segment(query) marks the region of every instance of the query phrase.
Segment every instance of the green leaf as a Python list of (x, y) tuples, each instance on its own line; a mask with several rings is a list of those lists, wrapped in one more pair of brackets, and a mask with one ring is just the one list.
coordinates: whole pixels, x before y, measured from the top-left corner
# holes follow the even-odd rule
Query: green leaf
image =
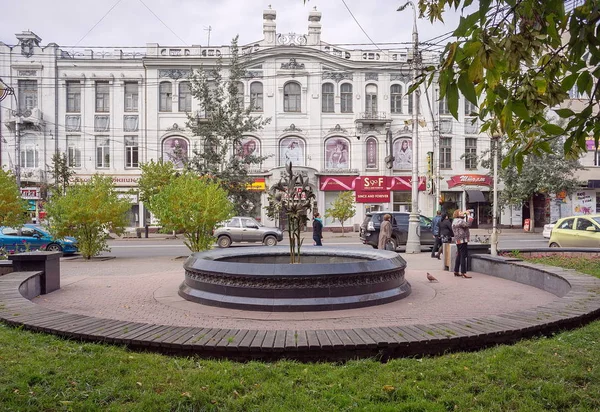
[(564, 129), (557, 125), (549, 123), (547, 123), (542, 126), (542, 130), (546, 133), (550, 135), (561, 135), (565, 133)]
[(457, 28), (452, 35), (455, 37), (465, 37), (469, 31), (472, 29), (479, 19), (479, 12), (477, 11), (464, 18), (461, 15), (459, 24)]
[(465, 97), (469, 101), (475, 105), (478, 105), (477, 98), (474, 86), (474, 84), (469, 80), (467, 75), (463, 73), (459, 77), (458, 82), (458, 86), (461, 92)]
[(591, 94), (592, 80), (591, 76), (589, 72), (585, 72), (581, 73), (578, 80), (577, 81), (577, 85), (579, 92), (586, 92), (588, 95)]
[(450, 112), (456, 120), (458, 118), (458, 106), (459, 98), (458, 87), (454, 82), (448, 85), (447, 99), (448, 101), (448, 107)]
[(574, 116), (575, 114), (571, 109), (565, 108), (563, 109), (555, 109), (554, 111), (562, 118), (568, 118)]
[(514, 101), (512, 104), (512, 112), (520, 118), (527, 121), (531, 121), (531, 118), (529, 114), (528, 110), (525, 105), (522, 101)]
[(563, 90), (567, 92), (571, 90), (575, 84), (580, 74), (576, 72), (569, 75), (562, 80), (561, 87)]

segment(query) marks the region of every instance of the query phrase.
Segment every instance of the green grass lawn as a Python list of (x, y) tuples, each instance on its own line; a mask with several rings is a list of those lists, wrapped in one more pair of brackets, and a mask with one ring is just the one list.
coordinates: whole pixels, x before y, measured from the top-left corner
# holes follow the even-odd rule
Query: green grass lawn
[[(350, 361), (342, 364), (281, 361), (272, 363), (215, 361), (191, 357), (176, 357), (134, 352), (119, 347), (70, 341), (47, 335), (27, 332), (0, 325), (0, 411), (201, 411), (205, 410), (246, 411), (343, 411), (347, 410), (376, 411), (516, 411), (600, 411), (600, 320), (579, 329), (473, 353), (457, 353), (431, 358), (397, 359), (384, 364), (373, 360)], [(599, 261), (577, 262), (547, 260), (537, 262), (570, 267), (600, 277)]]

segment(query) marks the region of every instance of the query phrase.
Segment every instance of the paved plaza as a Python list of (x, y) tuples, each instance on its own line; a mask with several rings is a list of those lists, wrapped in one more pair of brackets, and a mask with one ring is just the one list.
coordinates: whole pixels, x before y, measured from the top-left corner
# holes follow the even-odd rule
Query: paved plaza
[[(186, 327), (272, 330), (285, 329), (337, 329), (397, 326), (452, 321), (531, 309), (556, 300), (556, 296), (533, 287), (471, 271), (472, 279), (454, 277), (452, 272), (442, 271), (440, 260), (430, 258), (428, 252), (415, 255), (401, 254), (408, 263), (406, 278), (412, 286), (412, 295), (399, 301), (374, 307), (336, 311), (284, 313), (245, 311), (207, 306), (187, 301), (178, 296), (178, 288), (184, 279), (183, 257), (120, 258), (85, 261), (78, 257), (61, 259), (61, 289), (50, 294), (37, 297), (33, 300), (36, 304), (59, 311), (110, 319)], [(432, 284), (425, 278), (428, 271), (440, 281)]]

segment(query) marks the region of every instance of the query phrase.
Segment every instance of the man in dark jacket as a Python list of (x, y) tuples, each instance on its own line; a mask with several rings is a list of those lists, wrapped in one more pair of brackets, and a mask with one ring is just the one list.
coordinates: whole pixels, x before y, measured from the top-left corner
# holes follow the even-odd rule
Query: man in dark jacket
[(322, 221), (318, 212), (314, 212), (313, 229), (313, 239), (315, 243), (315, 246), (322, 246), (322, 235), (323, 225)]
[(440, 256), (443, 252), (443, 243), (450, 243), (454, 234), (452, 228), (452, 224), (450, 220), (448, 215), (444, 214), (441, 221), (440, 226), (440, 232), (439, 232), (441, 243), (439, 250), (436, 255), (437, 258), (440, 259)]
[(435, 240), (434, 245), (431, 252), (431, 257), (434, 258), (436, 257), (436, 253), (439, 249), (441, 245), (440, 228), (440, 224), (442, 220), (441, 216), (441, 212), (442, 211), (438, 210), (436, 215), (433, 219), (432, 224), (432, 233)]

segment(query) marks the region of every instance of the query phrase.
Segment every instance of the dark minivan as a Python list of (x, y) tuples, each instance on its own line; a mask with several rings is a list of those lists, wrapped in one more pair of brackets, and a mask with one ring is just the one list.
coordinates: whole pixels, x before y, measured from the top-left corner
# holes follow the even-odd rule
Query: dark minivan
[[(409, 212), (392, 212), (380, 211), (376, 212), (367, 213), (365, 219), (360, 227), (359, 237), (363, 243), (371, 246), (377, 248), (381, 222), (383, 221), (383, 216), (389, 213), (392, 217), (392, 236), (391, 241), (395, 249), (399, 246), (406, 245), (408, 234)], [(434, 240), (431, 227), (432, 220), (424, 216), (420, 215), (420, 241), (422, 245), (434, 245)]]

